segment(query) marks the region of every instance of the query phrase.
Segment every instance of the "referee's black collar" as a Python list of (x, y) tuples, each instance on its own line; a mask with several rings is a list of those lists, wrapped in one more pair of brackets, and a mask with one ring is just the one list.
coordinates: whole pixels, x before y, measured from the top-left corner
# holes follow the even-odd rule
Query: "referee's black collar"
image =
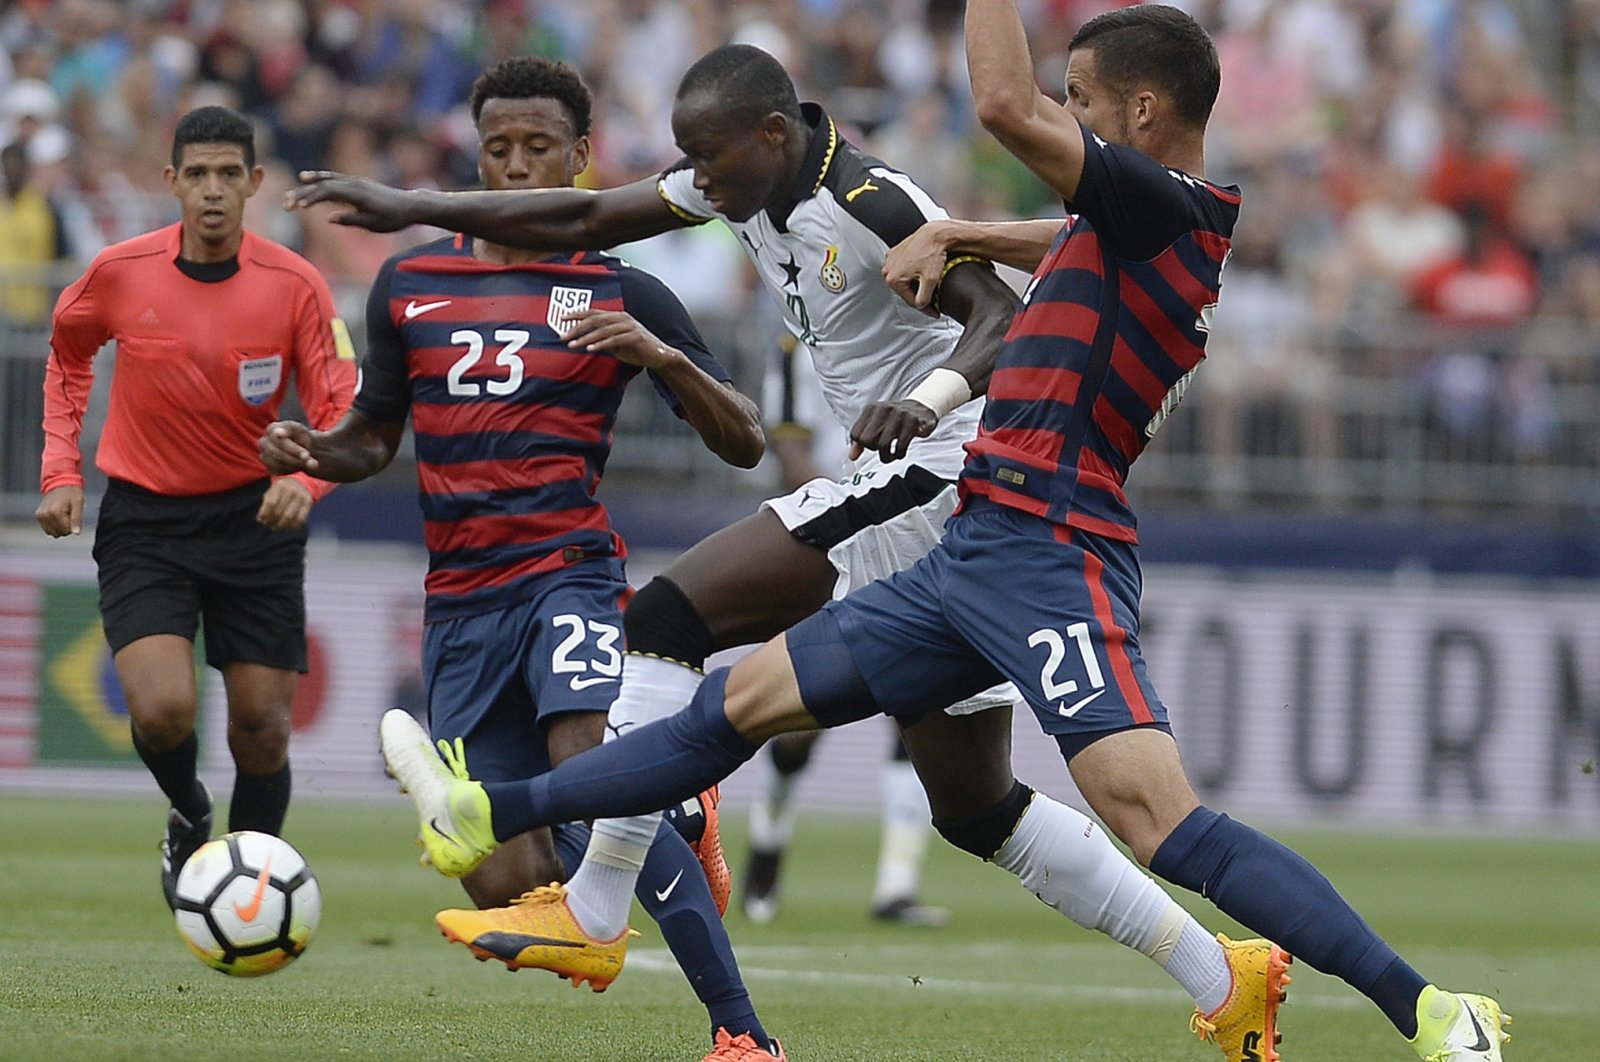
[(769, 207), (766, 212), (778, 231), (787, 231), (787, 219), (799, 203), (816, 195), (821, 188), (842, 142), (836, 126), (820, 105), (812, 102), (805, 102), (800, 105), (802, 116), (811, 131), (810, 141), (787, 202), (780, 209)]

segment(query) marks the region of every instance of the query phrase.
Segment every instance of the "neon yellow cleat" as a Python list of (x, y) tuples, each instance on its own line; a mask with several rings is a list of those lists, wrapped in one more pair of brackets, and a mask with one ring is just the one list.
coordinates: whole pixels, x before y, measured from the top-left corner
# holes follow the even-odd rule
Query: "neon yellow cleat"
[(1423, 1062), (1502, 1062), (1501, 1045), (1512, 1038), (1505, 1028), (1512, 1023), (1511, 1015), (1503, 1013), (1495, 1000), (1483, 995), (1445, 992), (1429, 984), (1424, 989), (1417, 1003), (1418, 1033), (1410, 1042)]
[(466, 945), (481, 962), (496, 958), (513, 971), (524, 968), (548, 970), (570, 980), (575, 987), (587, 981), (594, 992), (603, 992), (621, 972), (625, 959), (627, 938), (639, 935), (629, 928), (610, 941), (597, 941), (582, 930), (567, 903), (565, 886), (553, 883), (524, 894), (507, 907), (482, 910), (451, 909), (439, 912), (434, 919), (448, 940)]
[(458, 878), (472, 872), (498, 844), (492, 830), (490, 804), (481, 784), (468, 778), (462, 751), (441, 740), (438, 752), (426, 732), (408, 712), (391, 708), (380, 722), (380, 743), (389, 774), (398, 781), (402, 792), (410, 794), (419, 814), (423, 846), (428, 860), (442, 875)]
[(1281, 1038), (1276, 1026), (1277, 1009), (1284, 999), (1291, 979), (1287, 971), (1293, 960), (1283, 949), (1262, 938), (1235, 942), (1218, 933), (1232, 977), (1232, 986), (1224, 1003), (1210, 1014), (1203, 1015), (1197, 1009), (1190, 1022), (1190, 1029), (1201, 1039), (1215, 1043), (1230, 1062), (1277, 1062), (1280, 1056), (1276, 1048)]

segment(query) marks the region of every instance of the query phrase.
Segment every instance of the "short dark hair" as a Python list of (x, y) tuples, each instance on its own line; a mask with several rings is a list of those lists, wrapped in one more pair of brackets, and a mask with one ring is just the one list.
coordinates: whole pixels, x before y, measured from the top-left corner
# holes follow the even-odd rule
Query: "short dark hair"
[(774, 112), (783, 114), (798, 123), (803, 120), (793, 81), (780, 62), (768, 52), (750, 45), (734, 44), (717, 48), (698, 59), (684, 75), (677, 90), (676, 99), (680, 100), (695, 92), (711, 92), (729, 116), (756, 121)]
[(190, 144), (201, 143), (229, 143), (238, 145), (242, 150), (246, 166), (254, 168), (256, 161), (254, 128), (248, 119), (238, 112), (224, 106), (208, 105), (190, 111), (181, 117), (175, 129), (171, 154), (171, 163), (174, 168), (180, 166), (184, 148)]
[(1217, 49), (1206, 31), (1187, 13), (1167, 5), (1148, 5), (1116, 9), (1097, 16), (1082, 25), (1069, 43), (1069, 52), (1081, 48), (1094, 51), (1098, 77), (1118, 92), (1129, 93), (1141, 82), (1152, 82), (1170, 92), (1180, 117), (1192, 126), (1205, 127), (1221, 85)]
[(479, 76), (471, 89), (470, 110), (475, 124), (478, 120), (485, 102), (490, 99), (524, 99), (551, 98), (562, 104), (571, 119), (575, 137), (587, 136), (590, 130), (592, 103), (591, 93), (575, 69), (565, 62), (548, 60), (540, 57), (517, 57), (502, 61)]

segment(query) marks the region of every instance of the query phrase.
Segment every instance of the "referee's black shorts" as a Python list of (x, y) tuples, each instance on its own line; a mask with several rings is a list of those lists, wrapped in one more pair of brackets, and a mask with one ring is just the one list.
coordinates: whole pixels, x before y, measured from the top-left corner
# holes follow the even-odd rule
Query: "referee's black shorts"
[(214, 668), (230, 662), (248, 662), (305, 673), (307, 661), (304, 590), (305, 530), (273, 531), (255, 521), (269, 479), (264, 479), (229, 491), (195, 496), (164, 496), (121, 480), (110, 480), (101, 505), (92, 552), (98, 567), (102, 627), (113, 654), (139, 638), (169, 633), (193, 640), (203, 618), (205, 661)]

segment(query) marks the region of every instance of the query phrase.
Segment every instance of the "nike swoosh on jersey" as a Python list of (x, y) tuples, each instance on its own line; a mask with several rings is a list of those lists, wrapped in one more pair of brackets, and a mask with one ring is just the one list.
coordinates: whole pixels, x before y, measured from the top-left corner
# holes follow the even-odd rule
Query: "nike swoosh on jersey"
[(578, 676), (574, 676), (569, 683), (571, 689), (575, 691), (579, 691), (601, 683), (612, 682), (617, 681), (613, 677), (601, 676), (590, 678), (583, 678)]
[(403, 316), (409, 320), (436, 309), (451, 305), (452, 299), (420, 304), (412, 299), (404, 309)]
[(1070, 717), (1103, 694), (1106, 690), (1100, 689), (1086, 696), (1067, 708), (1063, 708), (1058, 705), (1056, 709), (1061, 716)]
[(684, 871), (681, 868), (678, 873), (665, 888), (656, 892), (656, 897), (658, 901), (665, 902), (670, 896), (680, 881)]

